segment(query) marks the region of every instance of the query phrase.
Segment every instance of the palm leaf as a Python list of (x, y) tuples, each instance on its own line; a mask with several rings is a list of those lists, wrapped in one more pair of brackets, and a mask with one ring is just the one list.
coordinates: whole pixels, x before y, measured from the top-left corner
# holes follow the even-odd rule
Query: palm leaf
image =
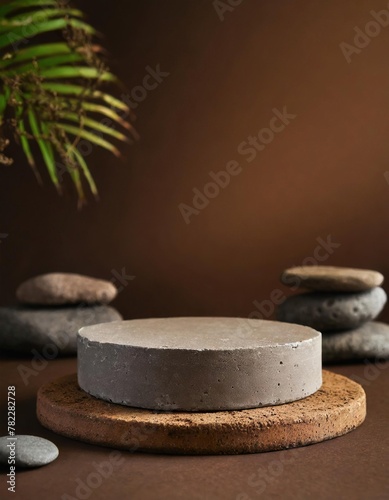
[(1, 95), (0, 93), (0, 118), (1, 120), (3, 116), (7, 106), (9, 97), (10, 95), (10, 90), (8, 86), (5, 86)]
[(46, 139), (42, 139), (42, 132), (39, 127), (38, 121), (33, 110), (30, 108), (28, 111), (28, 116), (31, 129), (33, 135), (38, 144), (38, 145), (52, 181), (59, 192), (60, 188), (57, 172), (56, 166), (50, 142)]
[(101, 71), (97, 68), (74, 66), (60, 66), (54, 68), (46, 69), (40, 72), (40, 76), (46, 79), (67, 78), (77, 78), (94, 79), (98, 79), (101, 81), (116, 81), (116, 77), (112, 74), (106, 71)]
[(36, 59), (57, 55), (70, 54), (74, 52), (73, 49), (66, 44), (67, 43), (49, 43), (37, 45), (34, 45), (6, 55), (0, 62), (0, 68), (6, 68), (13, 65), (22, 63), (26, 61), (30, 61)]
[(67, 144), (66, 147), (68, 155), (72, 164), (72, 165), (67, 168), (68, 171), (76, 188), (78, 195), (79, 201), (79, 205), (82, 206), (85, 201), (85, 196), (83, 188), (79, 169), (77, 160), (75, 156), (72, 152), (74, 148), (69, 144)]
[(73, 63), (84, 60), (84, 57), (79, 53), (74, 52), (74, 53), (59, 55), (51, 57), (42, 58), (35, 62), (30, 63), (19, 66), (17, 68), (13, 68), (4, 71), (4, 75), (11, 76), (16, 75), (45, 68), (51, 68), (54, 66), (59, 66), (63, 64)]
[(69, 133), (77, 138), (82, 138), (90, 142), (108, 150), (114, 154), (114, 155), (119, 157), (120, 153), (118, 149), (108, 141), (95, 134), (94, 133), (75, 126), (62, 123), (61, 127), (64, 131)]
[[(64, 29), (70, 26), (76, 28), (84, 30), (87, 33), (94, 34), (95, 30), (91, 26), (84, 22), (77, 19), (55, 19), (40, 23), (31, 24), (31, 29), (28, 33), (28, 38), (31, 38), (37, 35), (45, 33)], [(20, 26), (22, 27), (13, 28), (10, 32), (0, 35), (0, 49), (10, 46), (21, 40), (26, 40), (26, 26)]]
[(80, 166), (85, 178), (87, 181), (89, 186), (92, 193), (95, 197), (96, 199), (98, 196), (98, 192), (97, 187), (90, 172), (86, 162), (84, 158), (81, 154), (76, 147), (72, 147), (68, 150), (73, 157), (73, 161), (78, 162), (79, 167)]
[(133, 127), (112, 109), (100, 104), (96, 104), (87, 102), (83, 102), (81, 106), (84, 110), (103, 115), (111, 119), (119, 124), (123, 127), (129, 130)]
[(24, 120), (23, 116), (23, 109), (21, 100), (19, 96), (16, 96), (15, 99), (17, 101), (18, 105), (16, 109), (17, 122), (16, 131), (18, 133), (20, 142), (22, 149), (31, 168), (38, 182), (38, 183), (42, 184), (42, 179), (38, 170), (37, 169), (27, 136), (27, 131)]
[(20, 139), (23, 151), (24, 151), (25, 155), (30, 166), (35, 170), (35, 163), (28, 140), (26, 136), (26, 130), (23, 118), (19, 118), (18, 125), (18, 130), (20, 134)]
[(84, 126), (91, 128), (104, 134), (110, 135), (115, 138), (119, 140), (124, 142), (128, 142), (128, 137), (112, 128), (101, 123), (93, 119), (87, 117), (81, 116), (81, 118), (78, 114), (71, 112), (62, 113), (63, 118), (74, 122), (79, 123)]
[[(137, 138), (136, 130), (125, 118), (131, 111), (126, 103), (100, 88), (104, 82), (118, 82), (117, 78), (106, 68), (99, 58), (100, 46), (92, 43), (91, 37), (97, 33), (94, 28), (82, 20), (84, 14), (79, 10), (62, 4), (56, 0), (10, 0), (0, 5), (0, 124), (7, 124), (13, 131), (30, 166), (39, 177), (34, 156), (33, 142), (37, 144), (44, 164), (55, 187), (61, 192), (59, 174), (62, 160), (74, 184), (80, 201), (85, 201), (83, 181), (87, 183), (92, 194), (97, 197), (97, 187), (85, 159), (76, 146), (81, 139), (103, 148), (119, 157), (120, 153), (112, 141), (129, 142), (127, 135), (120, 130), (129, 131)], [(48, 41), (51, 33), (62, 36), (62, 41)], [(123, 128), (117, 131), (116, 124)]]
[(9, 13), (25, 8), (39, 7), (48, 6), (58, 6), (58, 0), (17, 0), (15, 1), (11, 1), (4, 5), (0, 6), (0, 17), (6, 17)]
[(106, 93), (96, 90), (92, 90), (82, 86), (78, 85), (68, 84), (70, 83), (42, 82), (42, 88), (60, 94), (65, 95), (82, 96), (86, 98), (102, 99), (106, 103), (118, 109), (126, 112), (130, 112), (130, 108), (122, 101)]
[(32, 23), (43, 22), (55, 17), (69, 15), (77, 17), (82, 17), (82, 13), (78, 10), (74, 9), (43, 9), (35, 12), (18, 15), (11, 18), (0, 18), (0, 33), (4, 33), (11, 29), (14, 29), (20, 27), (25, 27)]

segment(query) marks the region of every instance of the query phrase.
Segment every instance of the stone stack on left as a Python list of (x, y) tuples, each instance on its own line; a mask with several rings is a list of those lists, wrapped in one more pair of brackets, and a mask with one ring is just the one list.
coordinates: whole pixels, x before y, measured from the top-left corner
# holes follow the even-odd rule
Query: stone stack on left
[(81, 327), (121, 320), (123, 319), (117, 310), (107, 305), (117, 296), (117, 289), (111, 282), (71, 273), (49, 273), (32, 278), (24, 282), (18, 287), (16, 294), (20, 305), (13, 307), (0, 307), (0, 348), (18, 352), (32, 353), (36, 350), (48, 359), (61, 355), (77, 354), (77, 332)]

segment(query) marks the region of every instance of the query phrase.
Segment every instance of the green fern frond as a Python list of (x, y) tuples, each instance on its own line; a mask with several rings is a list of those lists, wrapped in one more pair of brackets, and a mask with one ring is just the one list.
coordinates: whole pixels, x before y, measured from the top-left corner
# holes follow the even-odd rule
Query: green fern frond
[(107, 104), (112, 106), (129, 114), (130, 109), (124, 102), (117, 99), (109, 94), (99, 91), (100, 90), (89, 89), (81, 86), (68, 83), (59, 83), (51, 82), (47, 83), (43, 82), (41, 88), (52, 91), (58, 95), (72, 95), (78, 97), (82, 96), (89, 97), (96, 99), (101, 99)]
[[(100, 88), (107, 83), (116, 83), (117, 79), (100, 59), (101, 46), (94, 43), (91, 37), (96, 34), (96, 30), (84, 21), (82, 12), (58, 0), (15, 0), (3, 2), (0, 9), (0, 162), (11, 164), (13, 159), (6, 158), (3, 151), (10, 139), (15, 138), (20, 145), (28, 163), (40, 181), (37, 165), (43, 163), (57, 191), (62, 193), (62, 180), (64, 171), (68, 173), (74, 184), (81, 205), (85, 200), (84, 181), (88, 186), (93, 196), (98, 197), (98, 190), (85, 159), (78, 148), (81, 140), (105, 149), (119, 157), (120, 151), (112, 141), (129, 142), (128, 132), (137, 137), (136, 131), (126, 118), (131, 111), (126, 104)], [(54, 39), (48, 42), (48, 37)]]

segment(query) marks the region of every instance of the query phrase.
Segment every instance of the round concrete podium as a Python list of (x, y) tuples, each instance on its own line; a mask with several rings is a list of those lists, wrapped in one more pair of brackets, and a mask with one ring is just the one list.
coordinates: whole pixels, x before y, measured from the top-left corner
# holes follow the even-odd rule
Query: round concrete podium
[(236, 410), (282, 404), (304, 398), (316, 392), (322, 384), (321, 355), (321, 333), (305, 326), (270, 321), (235, 318), (202, 318), (167, 318), (132, 320), (83, 327), (78, 334), (78, 383), (83, 390), (96, 398), (123, 405), (152, 410), (175, 411), (209, 411)]

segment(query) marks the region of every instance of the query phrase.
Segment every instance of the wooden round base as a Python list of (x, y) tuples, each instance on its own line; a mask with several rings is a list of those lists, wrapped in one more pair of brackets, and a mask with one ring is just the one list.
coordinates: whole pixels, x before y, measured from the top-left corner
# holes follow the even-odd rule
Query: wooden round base
[(87, 394), (78, 387), (76, 375), (67, 376), (42, 386), (38, 392), (37, 415), (42, 425), (60, 434), (89, 443), (132, 451), (178, 454), (228, 454), (253, 453), (291, 448), (315, 443), (342, 435), (356, 428), (364, 421), (366, 414), (366, 401), (364, 391), (360, 385), (341, 375), (323, 371), (323, 385), (316, 393), (304, 399), (282, 405), (235, 411), (209, 412), (159, 412), (127, 407), (102, 401)]

